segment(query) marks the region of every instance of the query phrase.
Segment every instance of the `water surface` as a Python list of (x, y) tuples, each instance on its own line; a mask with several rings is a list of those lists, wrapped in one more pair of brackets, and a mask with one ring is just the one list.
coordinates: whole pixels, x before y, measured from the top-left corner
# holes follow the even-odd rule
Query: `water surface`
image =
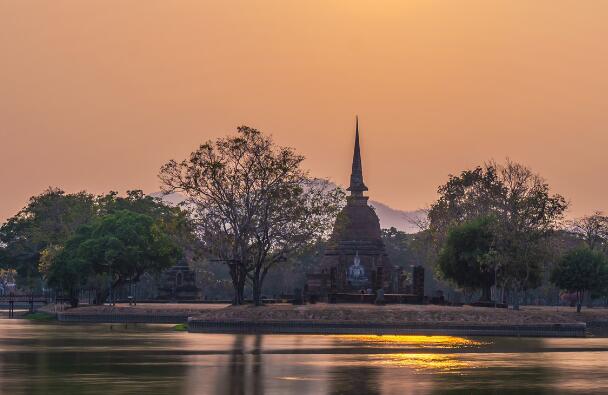
[(0, 319), (0, 394), (270, 394), (389, 394), (548, 393), (608, 393), (608, 338), (565, 339), (511, 338), (470, 338), (443, 336), (349, 336), (194, 334), (172, 331), (171, 325), (135, 325), (35, 323), (23, 320)]

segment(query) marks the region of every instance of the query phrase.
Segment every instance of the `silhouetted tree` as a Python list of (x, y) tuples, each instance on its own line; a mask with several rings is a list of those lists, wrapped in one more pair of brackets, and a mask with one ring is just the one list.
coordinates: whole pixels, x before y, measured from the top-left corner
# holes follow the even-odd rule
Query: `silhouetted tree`
[[(443, 245), (450, 229), (459, 223), (487, 215), (495, 217), (497, 222), (496, 255), (497, 278), (502, 287), (514, 291), (516, 295), (523, 290), (537, 287), (540, 281), (542, 265), (548, 253), (545, 241), (558, 226), (568, 205), (567, 201), (559, 194), (550, 194), (548, 184), (539, 176), (523, 165), (508, 160), (504, 166), (492, 162), (484, 166), (462, 172), (460, 176), (451, 176), (446, 184), (439, 187), (438, 192), (440, 197), (431, 207), (428, 214), (429, 222), (429, 230), (438, 249)], [(514, 302), (517, 309), (518, 303), (517, 295)]]
[(608, 216), (603, 215), (601, 211), (597, 211), (591, 215), (582, 217), (572, 221), (572, 227), (576, 235), (577, 235), (592, 249), (600, 250), (606, 252), (608, 245)]
[(327, 181), (311, 179), (300, 167), (304, 158), (289, 148), (276, 146), (271, 138), (254, 129), (242, 125), (236, 135), (203, 144), (185, 160), (179, 163), (172, 160), (162, 167), (160, 174), (164, 193), (183, 192), (196, 220), (197, 230), (209, 253), (229, 266), (235, 293), (234, 304), (242, 304), (246, 280), (251, 281), (255, 303), (260, 304), (263, 282), (269, 270), (277, 263), (286, 261), (288, 255), (327, 234), (343, 199), (342, 191), (331, 187)]

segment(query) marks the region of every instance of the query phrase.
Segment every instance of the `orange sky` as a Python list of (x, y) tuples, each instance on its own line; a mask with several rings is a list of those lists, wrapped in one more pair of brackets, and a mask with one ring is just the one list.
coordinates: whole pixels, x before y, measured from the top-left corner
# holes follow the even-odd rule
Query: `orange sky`
[(399, 209), (417, 209), (434, 201), (436, 187), (449, 175), (487, 160), (508, 158), (525, 163), (546, 177), (554, 189), (572, 201), (571, 215), (581, 215), (597, 209), (608, 210), (608, 160), (605, 154), (608, 144), (608, 1), (503, 0), (455, 1), (326, 1), (277, 1), (55, 0), (0, 0), (0, 221), (13, 214), (32, 196), (51, 184), (72, 191), (84, 189), (95, 192), (141, 188), (148, 192), (158, 191), (157, 169), (170, 158), (182, 159), (202, 141), (229, 133), (243, 123), (273, 134), (280, 144), (293, 146), (307, 157), (306, 165), (316, 176), (326, 176), (341, 184), (348, 182), (355, 113), (361, 118), (364, 176), (372, 197)]

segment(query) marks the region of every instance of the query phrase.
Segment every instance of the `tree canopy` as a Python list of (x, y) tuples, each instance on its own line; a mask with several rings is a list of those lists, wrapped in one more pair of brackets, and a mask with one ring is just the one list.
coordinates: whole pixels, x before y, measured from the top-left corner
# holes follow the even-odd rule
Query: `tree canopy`
[(464, 171), (458, 176), (450, 176), (448, 182), (438, 188), (439, 198), (431, 207), (428, 213), (429, 230), (438, 251), (443, 246), (451, 228), (463, 222), (490, 215), (496, 219), (496, 232), (495, 259), (498, 282), (505, 288), (511, 289), (516, 293), (522, 290), (538, 286), (540, 282), (542, 265), (547, 256), (546, 238), (558, 227), (569, 204), (560, 194), (551, 194), (549, 186), (542, 178), (523, 165), (507, 160), (506, 164), (500, 165), (492, 162), (482, 167)]
[(0, 264), (6, 269), (11, 268), (16, 270), (21, 283), (29, 287), (35, 287), (40, 278), (39, 267), (40, 258), (45, 254), (52, 254), (54, 249), (62, 244), (82, 225), (90, 222), (96, 215), (94, 196), (85, 192), (67, 194), (62, 190), (54, 188), (49, 188), (39, 195), (32, 197), (25, 208), (21, 210), (0, 227), (0, 246), (2, 250)]
[(566, 253), (561, 259), (553, 271), (551, 277), (552, 282), (561, 289), (570, 292), (575, 292), (577, 296), (577, 311), (580, 312), (582, 301), (586, 292), (592, 291), (603, 292), (608, 280), (608, 262), (604, 254), (598, 251), (593, 250), (586, 246), (574, 249)]
[(596, 250), (603, 251), (604, 253), (608, 252), (608, 217), (598, 210), (591, 215), (576, 219), (571, 222), (571, 227), (575, 234), (586, 243), (589, 248)]
[(413, 237), (410, 235), (393, 227), (381, 230), (382, 239), (391, 262), (403, 266), (417, 264), (411, 245)]
[[(199, 244), (196, 238), (187, 212), (178, 207), (166, 205), (161, 199), (145, 195), (141, 190), (129, 191), (123, 197), (114, 192), (96, 196), (85, 192), (69, 194), (57, 188), (49, 188), (39, 195), (32, 197), (26, 207), (21, 210), (0, 227), (0, 268), (17, 270), (20, 288), (40, 289), (58, 257), (65, 260), (68, 256), (62, 253), (69, 243), (74, 244), (79, 238), (84, 237), (87, 227), (105, 218), (127, 211), (131, 213), (144, 215), (152, 221), (157, 231), (167, 236), (189, 260), (198, 258)], [(103, 244), (97, 244), (96, 248), (103, 249), (108, 247)], [(70, 283), (79, 283), (70, 279)], [(66, 279), (71, 276), (66, 272)]]
[(138, 281), (139, 277), (146, 272), (151, 273), (158, 273), (174, 264), (179, 254), (178, 250), (167, 234), (149, 216), (125, 210), (121, 210), (97, 219), (90, 224), (82, 226), (65, 244), (62, 250), (58, 253), (50, 267), (47, 278), (50, 285), (64, 289), (74, 298), (78, 289), (93, 277), (102, 275), (111, 284), (104, 290), (108, 291), (128, 281)]
[(438, 268), (445, 278), (451, 280), (462, 288), (472, 290), (482, 289), (482, 300), (490, 301), (490, 287), (494, 285), (496, 265), (496, 221), (494, 217), (484, 216), (476, 218), (455, 226), (449, 230), (446, 241), (439, 255), (438, 262)]
[(228, 265), (235, 290), (235, 304), (242, 304), (245, 283), (250, 280), (256, 305), (260, 303), (262, 284), (269, 270), (278, 263), (286, 261), (288, 255), (327, 234), (343, 199), (343, 191), (331, 187), (327, 181), (311, 179), (301, 167), (303, 156), (297, 154), (290, 148), (276, 146), (272, 138), (253, 128), (243, 126), (238, 128), (236, 135), (204, 143), (183, 162), (170, 161), (161, 168), (160, 175), (166, 193), (183, 192), (196, 220), (196, 228), (210, 254)]

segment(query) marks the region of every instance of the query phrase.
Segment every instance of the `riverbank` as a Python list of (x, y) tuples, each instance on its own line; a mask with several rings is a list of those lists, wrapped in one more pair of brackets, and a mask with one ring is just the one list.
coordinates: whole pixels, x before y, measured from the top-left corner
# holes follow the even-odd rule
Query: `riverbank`
[(608, 320), (608, 310), (596, 311), (583, 315), (567, 308), (529, 307), (520, 310), (498, 309), (467, 306), (457, 307), (426, 305), (398, 305), (378, 306), (351, 304), (317, 304), (302, 306), (280, 305), (259, 307), (241, 306), (205, 312), (190, 319), (188, 325), (190, 332), (284, 333), (333, 334), (356, 334), (437, 335), (500, 336), (577, 337), (587, 336), (587, 321)]
[(285, 333), (350, 334), (428, 334), (502, 336), (585, 336), (591, 330), (605, 333), (608, 326), (608, 308), (584, 309), (579, 315), (574, 308), (525, 306), (519, 310), (486, 308), (467, 306), (458, 307), (427, 305), (395, 305), (379, 306), (355, 304), (317, 304), (298, 306), (279, 304), (257, 307), (248, 305), (244, 306), (184, 304), (141, 304), (137, 306), (120, 305), (112, 306), (88, 306), (57, 312), (58, 321), (66, 322), (149, 323), (187, 324), (191, 332)]
[(193, 316), (193, 318), (209, 321), (245, 321), (264, 322), (281, 321), (304, 322), (308, 321), (321, 322), (355, 322), (378, 323), (398, 323), (411, 322), (434, 323), (440, 322), (451, 323), (520, 325), (533, 324), (553, 324), (576, 323), (598, 321), (608, 321), (608, 309), (584, 309), (579, 315), (574, 308), (564, 307), (532, 306), (524, 306), (519, 310), (466, 306), (459, 307), (430, 305), (393, 305), (379, 306), (363, 304), (324, 304), (320, 303), (300, 306), (281, 304), (258, 307), (248, 305), (201, 311), (201, 313)]
[(305, 321), (301, 322), (287, 321), (260, 322), (252, 321), (208, 321), (190, 318), (188, 322), (188, 331), (203, 333), (225, 333), (288, 334), (356, 335), (389, 335), (464, 336), (498, 336), (521, 337), (587, 337), (587, 327), (585, 323), (545, 324), (529, 324), (523, 325), (501, 324), (465, 324), (440, 322), (426, 323), (415, 322), (395, 323), (343, 322), (319, 322)]

